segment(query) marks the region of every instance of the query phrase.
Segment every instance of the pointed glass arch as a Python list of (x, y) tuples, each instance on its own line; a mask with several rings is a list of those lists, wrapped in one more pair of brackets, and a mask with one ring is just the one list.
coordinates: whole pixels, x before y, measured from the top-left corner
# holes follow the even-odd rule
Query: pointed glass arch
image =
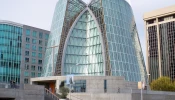
[(70, 36), (68, 39), (67, 45), (65, 51), (64, 64), (63, 71), (63, 75), (73, 74), (75, 75), (92, 76), (90, 75), (100, 76), (104, 75), (104, 66), (102, 50), (102, 44), (100, 38), (100, 33), (94, 20), (88, 10), (84, 12), (78, 20), (73, 28), (73, 29), (70, 34)]

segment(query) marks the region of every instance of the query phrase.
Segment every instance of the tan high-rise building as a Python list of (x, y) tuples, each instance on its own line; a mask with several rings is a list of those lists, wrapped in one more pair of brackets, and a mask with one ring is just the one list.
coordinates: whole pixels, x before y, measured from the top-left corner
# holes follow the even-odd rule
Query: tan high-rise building
[(172, 79), (174, 79), (175, 77), (175, 5), (173, 6), (172, 6), (160, 9), (150, 12), (144, 14), (144, 18), (146, 35), (146, 52), (147, 62), (146, 64), (148, 73), (150, 74), (149, 79), (150, 83), (153, 80), (158, 78), (162, 76), (168, 76)]

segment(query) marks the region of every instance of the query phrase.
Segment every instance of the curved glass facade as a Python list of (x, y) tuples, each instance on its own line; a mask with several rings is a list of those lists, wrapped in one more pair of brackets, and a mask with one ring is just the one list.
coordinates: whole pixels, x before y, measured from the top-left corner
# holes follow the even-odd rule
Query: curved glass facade
[[(92, 75), (99, 76), (97, 75), (114, 76), (124, 76), (126, 80), (131, 81), (145, 81), (145, 77), (146, 73), (144, 61), (135, 22), (131, 7), (127, 1), (123, 0), (92, 0), (88, 6), (80, 0), (59, 0), (55, 12), (59, 13), (58, 9), (61, 5), (59, 2), (65, 2), (66, 9), (64, 9), (66, 13), (61, 17), (64, 17), (64, 21), (57, 27), (52, 26), (51, 31), (57, 30), (63, 23), (62, 32), (60, 28), (59, 32), (51, 33), (50, 38), (48, 39), (52, 40), (56, 37), (58, 37), (57, 40), (60, 39), (56, 45), (48, 45), (48, 48), (58, 45), (58, 49), (55, 52), (54, 56), (50, 55), (53, 54), (53, 50), (49, 52), (49, 48), (46, 52), (46, 55), (50, 56), (51, 59), (45, 58), (45, 65), (44, 76), (49, 76), (48, 72), (54, 73), (54, 75), (65, 75), (69, 74), (82, 75)], [(53, 19), (52, 25), (60, 19), (57, 16), (57, 14), (53, 14), (58, 18)], [(54, 63), (49, 60), (54, 58)], [(53, 39), (52, 34), (55, 34)], [(74, 9), (70, 8), (73, 7)]]
[(20, 72), (21, 56), (21, 51), (22, 35), (22, 28), (14, 25), (12, 25), (0, 23), (0, 82), (3, 83), (7, 83), (11, 81), (9, 80), (13, 80), (17, 82), (18, 84), (20, 81)]
[[(61, 35), (63, 27), (64, 20), (66, 7), (67, 3), (67, 1), (65, 0), (59, 0), (57, 3), (54, 14), (51, 28), (51, 32), (50, 33), (48, 42), (46, 51), (45, 56), (43, 67), (44, 69), (43, 68), (44, 74), (42, 75), (47, 76), (52, 76), (53, 74), (53, 70), (56, 68), (52, 66), (56, 66), (56, 64), (58, 53), (58, 47), (60, 43), (61, 39)], [(54, 46), (56, 47), (53, 47)]]
[(64, 61), (64, 66), (66, 67), (63, 67), (64, 75), (73, 73), (75, 75), (104, 75), (103, 62), (102, 52), (102, 48), (100, 40), (100, 33), (92, 17), (88, 11), (86, 11), (78, 20), (72, 31), (71, 31), (67, 46), (66, 51), (66, 53)]

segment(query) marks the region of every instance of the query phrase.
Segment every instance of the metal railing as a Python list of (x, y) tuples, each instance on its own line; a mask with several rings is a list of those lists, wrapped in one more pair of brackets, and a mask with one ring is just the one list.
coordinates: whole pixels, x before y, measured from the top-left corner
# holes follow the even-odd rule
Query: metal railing
[(59, 100), (59, 97), (58, 97), (53, 93), (47, 89), (45, 87), (44, 92), (45, 95), (50, 97), (54, 100)]

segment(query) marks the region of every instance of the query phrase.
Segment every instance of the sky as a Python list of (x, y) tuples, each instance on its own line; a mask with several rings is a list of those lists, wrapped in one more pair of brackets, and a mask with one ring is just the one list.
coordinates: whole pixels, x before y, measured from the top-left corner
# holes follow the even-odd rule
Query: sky
[[(40, 28), (48, 30), (50, 30), (51, 24), (55, 6), (58, 0), (0, 0), (0, 20), (7, 20), (23, 24)], [(143, 16), (144, 13), (147, 12), (157, 9), (166, 7), (167, 6), (175, 5), (175, 0), (129, 0), (133, 9), (134, 14), (136, 22), (140, 40), (144, 56), (145, 57), (146, 55), (145, 36)], [(89, 2), (91, 0), (82, 0), (85, 2)]]

